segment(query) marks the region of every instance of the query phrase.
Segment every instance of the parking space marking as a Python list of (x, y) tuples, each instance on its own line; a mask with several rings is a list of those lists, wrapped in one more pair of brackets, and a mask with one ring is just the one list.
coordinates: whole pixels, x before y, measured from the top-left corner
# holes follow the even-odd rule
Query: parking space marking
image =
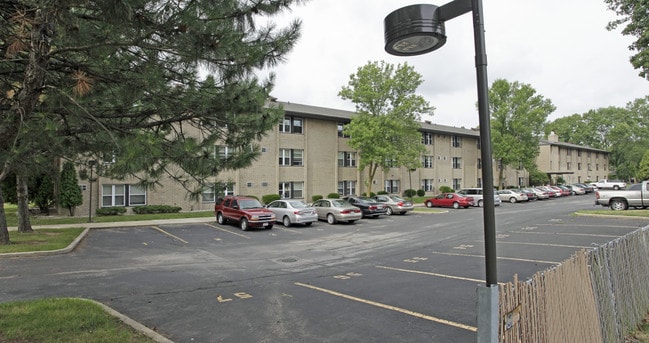
[(398, 312), (442, 324), (474, 332), (477, 332), (477, 328), (472, 326), (439, 318), (432, 316), (389, 305), (368, 300), (349, 295), (319, 287), (298, 282), (293, 284), (315, 290), (350, 300), (366, 304), (385, 309)]
[[(525, 259), (519, 258), (501, 257), (497, 257), (498, 260), (507, 260), (523, 262), (539, 263), (550, 264), (558, 265), (562, 263), (561, 261), (549, 261), (541, 260)], [(453, 253), (441, 252), (437, 252), (433, 251), (432, 254), (445, 255), (449, 256), (472, 257), (479, 258), (483, 258), (486, 256), (482, 255), (468, 254)]]
[(621, 236), (617, 235), (602, 235), (598, 234), (576, 233), (568, 233), (546, 232), (541, 232), (521, 231), (512, 231), (512, 233), (530, 234), (545, 235), (554, 235), (575, 236), (587, 236), (591, 237), (612, 238), (617, 238)]
[[(637, 226), (633, 226), (625, 225), (627, 226), (619, 225), (606, 225), (584, 224), (551, 224), (542, 223), (536, 225), (543, 226), (558, 226), (579, 227), (593, 227), (612, 228), (616, 228), (631, 229), (638, 228)], [(628, 217), (626, 218), (633, 219), (643, 219), (640, 217)]]
[(207, 223), (204, 225), (206, 225), (215, 229), (228, 233), (241, 237), (248, 239), (250, 239), (250, 237), (245, 235), (227, 230), (212, 224)]
[(158, 231), (164, 234), (173, 238), (186, 244), (189, 244), (189, 242), (182, 239), (160, 228), (156, 226), (153, 226), (151, 227)]
[(278, 227), (276, 226), (273, 228), (278, 229), (284, 231), (286, 231), (294, 233), (303, 233), (300, 231), (291, 229), (284, 227)]
[(502, 244), (521, 245), (540, 246), (561, 247), (569, 248), (582, 249), (591, 249), (595, 247), (591, 246), (587, 246), (569, 245), (556, 244), (546, 243), (540, 243), (520, 242), (519, 242), (498, 241), (498, 244)]
[(426, 275), (438, 277), (458, 280), (475, 282), (480, 283), (484, 282), (484, 280), (480, 280), (471, 278), (456, 276), (436, 273), (423, 271), (406, 269), (398, 268), (383, 266), (375, 266), (378, 268), (395, 271), (398, 271)]

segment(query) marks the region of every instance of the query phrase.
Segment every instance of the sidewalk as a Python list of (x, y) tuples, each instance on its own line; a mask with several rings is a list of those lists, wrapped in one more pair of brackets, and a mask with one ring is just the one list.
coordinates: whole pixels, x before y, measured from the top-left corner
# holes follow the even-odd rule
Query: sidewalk
[[(151, 220), (130, 221), (116, 222), (105, 222), (97, 223), (93, 222), (87, 223), (65, 224), (45, 225), (32, 225), (32, 229), (52, 228), (56, 229), (59, 228), (82, 227), (92, 229), (104, 228), (121, 227), (151, 226), (166, 224), (198, 223), (210, 222), (214, 222), (217, 220), (213, 217), (203, 217), (199, 218), (185, 218), (173, 219)], [(17, 227), (9, 227), (8, 231), (17, 231)]]

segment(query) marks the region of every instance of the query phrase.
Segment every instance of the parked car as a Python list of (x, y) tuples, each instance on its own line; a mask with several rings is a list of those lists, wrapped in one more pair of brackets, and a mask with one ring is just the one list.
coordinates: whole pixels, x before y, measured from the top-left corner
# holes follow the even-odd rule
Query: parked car
[(536, 188), (538, 188), (547, 192), (550, 198), (553, 198), (560, 197), (562, 193), (548, 186), (540, 186)]
[(340, 199), (320, 199), (313, 203), (313, 206), (316, 210), (318, 219), (325, 220), (330, 224), (334, 224), (340, 221), (345, 221), (351, 223), (362, 218), (362, 212), (360, 208), (352, 205), (347, 201)]
[(367, 197), (347, 196), (342, 199), (347, 201), (351, 204), (361, 209), (363, 217), (377, 217), (382, 214), (386, 214), (387, 210), (385, 205), (374, 200), (374, 199)]
[[(463, 188), (455, 193), (465, 196), (469, 196), (474, 198), (474, 206), (481, 207), (483, 206), (483, 188)], [(501, 203), (500, 197), (494, 189), (494, 205), (498, 207)]]
[(550, 196), (547, 191), (545, 191), (539, 188), (534, 187), (532, 188), (528, 188), (528, 189), (536, 194), (538, 200), (550, 199)]
[(571, 184), (573, 185), (566, 185), (565, 187), (569, 189), (572, 195), (582, 195), (586, 194), (586, 193), (585, 189), (575, 184)]
[(505, 190), (498, 190), (498, 194), (502, 202), (503, 201), (504, 201), (512, 203), (520, 202), (529, 200), (526, 194), (519, 191), (516, 191), (511, 189), (507, 189)]
[(225, 224), (229, 222), (236, 222), (243, 231), (247, 231), (251, 228), (262, 228), (271, 229), (276, 220), (276, 215), (271, 211), (263, 206), (257, 199), (243, 196), (227, 196), (216, 200), (215, 204), (214, 213), (219, 224)]
[(465, 196), (455, 193), (443, 193), (433, 198), (430, 198), (424, 201), (425, 207), (452, 207), (456, 209), (462, 207), (467, 208), (474, 205), (474, 198), (470, 196)]
[(594, 187), (590, 185), (588, 185), (584, 183), (577, 183), (573, 184), (576, 185), (584, 189), (586, 193), (590, 193), (594, 192)]
[(522, 189), (513, 189), (513, 191), (517, 191), (526, 195), (527, 195), (529, 201), (537, 200), (538, 198), (538, 197), (535, 192), (532, 191), (524, 188), (520, 188)]
[(559, 186), (548, 186), (560, 194), (560, 196), (569, 196), (570, 194), (570, 190), (563, 188)]
[(306, 204), (303, 200), (287, 199), (273, 201), (265, 207), (275, 213), (277, 222), (282, 222), (285, 227), (289, 227), (293, 224), (303, 224), (308, 226), (317, 221), (318, 217), (315, 208)]
[(395, 195), (376, 195), (373, 199), (378, 202), (384, 204), (386, 207), (386, 215), (399, 214), (405, 214), (410, 211), (414, 210), (414, 206), (412, 202)]

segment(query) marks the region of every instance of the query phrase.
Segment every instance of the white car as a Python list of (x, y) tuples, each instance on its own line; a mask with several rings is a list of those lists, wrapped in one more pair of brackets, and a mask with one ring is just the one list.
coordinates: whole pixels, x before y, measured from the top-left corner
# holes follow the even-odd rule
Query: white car
[[(474, 206), (483, 207), (483, 188), (465, 188), (458, 191), (457, 193), (466, 196), (470, 196), (474, 198)], [(501, 203), (501, 200), (496, 190), (494, 190), (494, 205), (498, 207)]]
[(317, 221), (318, 217), (315, 208), (308, 205), (302, 200), (287, 199), (287, 200), (274, 200), (265, 207), (275, 213), (277, 222), (282, 222), (285, 227), (289, 227), (293, 224), (303, 224), (308, 226)]
[(500, 196), (501, 201), (508, 201), (506, 202), (514, 203), (524, 201), (529, 201), (528, 197), (525, 193), (521, 193), (513, 190), (499, 190), (498, 192), (499, 198)]

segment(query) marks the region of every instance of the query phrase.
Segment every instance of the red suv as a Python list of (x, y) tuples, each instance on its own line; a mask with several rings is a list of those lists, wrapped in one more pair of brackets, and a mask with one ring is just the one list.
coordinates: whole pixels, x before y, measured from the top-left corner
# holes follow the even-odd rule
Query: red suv
[(263, 207), (259, 200), (250, 197), (240, 196), (227, 196), (216, 200), (214, 211), (218, 224), (225, 224), (229, 222), (236, 222), (241, 229), (246, 231), (252, 228), (260, 228), (271, 229), (276, 220), (275, 214), (271, 211)]

